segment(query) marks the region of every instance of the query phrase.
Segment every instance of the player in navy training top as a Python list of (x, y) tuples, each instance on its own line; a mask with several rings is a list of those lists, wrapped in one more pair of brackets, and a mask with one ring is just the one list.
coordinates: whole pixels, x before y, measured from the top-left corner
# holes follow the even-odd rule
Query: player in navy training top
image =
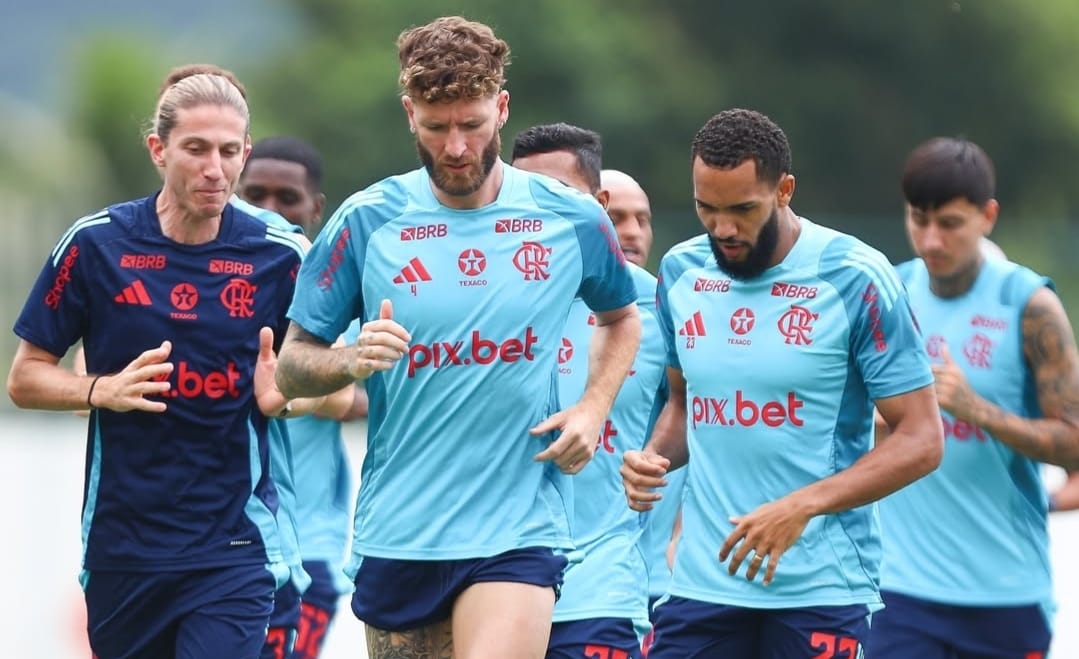
[[(435, 656), (543, 656), (556, 592), (566, 560), (552, 550), (570, 547), (567, 474), (579, 472), (593, 456), (598, 434), (637, 349), (640, 329), (635, 290), (609, 220), (596, 200), (549, 179), (517, 170), (499, 160), (499, 129), (508, 117), (508, 93), (501, 87), (509, 47), (485, 25), (450, 16), (405, 32), (398, 40), (404, 105), (424, 168), (383, 180), (348, 198), (328, 222), (301, 269), (299, 295), (288, 313), (293, 322), (282, 350), (277, 381), (285, 395), (319, 394), (365, 377), (370, 403), (368, 442), (356, 512), (351, 572), (355, 575), (354, 613), (365, 622), (371, 657), (399, 656), (401, 647)], [(595, 310), (597, 320), (588, 388), (579, 402), (559, 404), (554, 381), (559, 340), (571, 302), (578, 294)], [(355, 317), (365, 321), (356, 344), (334, 349), (331, 344)]]
[[(877, 588), (880, 542), (873, 502), (931, 471), (940, 459), (942, 438), (929, 366), (901, 284), (884, 256), (857, 240), (795, 215), (789, 204), (794, 192), (789, 146), (781, 129), (759, 112), (735, 109), (713, 116), (693, 141), (692, 171), (697, 212), (708, 233), (671, 248), (661, 261), (657, 305), (669, 352), (670, 398), (644, 451), (626, 451), (622, 471), (631, 508), (649, 510), (668, 469), (689, 464), (682, 504), (682, 535), (677, 547), (669, 600), (657, 604), (651, 658), (724, 657), (803, 659), (822, 656), (858, 656), (868, 630), (868, 614), (881, 603)], [(900, 433), (874, 448), (872, 402)]]
[[(939, 137), (919, 145), (907, 158), (901, 182), (906, 204), (906, 231), (918, 257), (897, 266), (925, 335), (924, 344), (933, 366), (945, 437), (944, 457), (940, 469), (881, 502), (880, 515), (885, 542), (881, 579), (885, 609), (874, 617), (869, 648), (871, 656), (893, 659), (915, 656), (927, 659), (1035, 659), (1049, 652), (1054, 604), (1049, 548), (1048, 504), (1042, 476), (1043, 463), (1074, 467), (1079, 456), (1079, 358), (1071, 325), (1050, 280), (1002, 257), (987, 255), (984, 236), (994, 228), (999, 210), (992, 161), (981, 147), (964, 139)], [(878, 441), (887, 436), (887, 425), (878, 428)]]
[[(14, 328), (21, 340), (9, 378), (9, 393), (18, 406), (57, 410), (90, 409), (83, 521), (83, 574), (91, 647), (99, 659), (122, 657), (251, 657), (261, 648), (275, 587), (285, 576), (274, 517), (278, 499), (269, 472), (266, 418), (286, 411), (289, 402), (274, 388), (273, 331), (282, 330), (300, 259), (300, 246), (290, 237), (227, 205), (248, 150), (248, 110), (241, 92), (225, 75), (197, 73), (163, 88), (146, 145), (165, 183), (160, 193), (115, 205), (76, 221), (53, 248)], [(60, 368), (59, 360), (80, 337), (85, 347), (88, 377)]]

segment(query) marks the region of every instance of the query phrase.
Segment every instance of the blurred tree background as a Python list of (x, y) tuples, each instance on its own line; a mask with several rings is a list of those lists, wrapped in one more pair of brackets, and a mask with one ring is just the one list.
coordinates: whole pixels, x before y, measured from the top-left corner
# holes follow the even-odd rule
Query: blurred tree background
[[(418, 166), (398, 98), (395, 39), (403, 29), (449, 13), (487, 22), (511, 45), (514, 60), (508, 71), (512, 115), (502, 135), (504, 156), (516, 132), (536, 123), (567, 121), (597, 130), (604, 136), (605, 164), (638, 177), (652, 198), (656, 229), (653, 267), (668, 246), (699, 231), (691, 199), (688, 152), (691, 138), (708, 116), (735, 105), (762, 110), (784, 127), (792, 144), (798, 187), (793, 206), (798, 213), (860, 236), (898, 261), (911, 256), (902, 231), (902, 207), (897, 180), (902, 161), (912, 146), (933, 135), (963, 135), (983, 145), (996, 162), (1002, 214), (994, 237), (1012, 257), (1054, 277), (1076, 324), (1079, 315), (1079, 266), (1071, 251), (1079, 242), (1079, 188), (1072, 179), (1079, 156), (1078, 4), (1072, 0), (909, 0), (898, 4), (845, 0), (672, 0), (663, 4), (644, 0), (540, 0), (519, 4), (482, 0), (396, 2), (389, 0), (249, 0), (231, 4), (195, 2), (140, 6), (137, 24), (121, 10), (92, 9), (108, 15), (105, 27), (64, 34), (63, 58), (42, 74), (52, 76), (54, 92), (45, 103), (30, 104), (0, 90), (0, 191), (8, 213), (0, 303), (9, 328), (50, 245), (71, 221), (106, 204), (150, 193), (158, 184), (143, 147), (141, 132), (152, 111), (159, 79), (175, 64), (208, 60), (236, 71), (249, 89), (255, 138), (285, 133), (307, 138), (324, 153), (329, 206), (381, 177)], [(40, 8), (20, 6), (7, 21), (8, 31), (26, 24), (61, 0), (46, 0)], [(0, 363), (5, 367), (14, 344), (7, 334)], [(24, 40), (7, 39), (8, 47), (30, 47)]]

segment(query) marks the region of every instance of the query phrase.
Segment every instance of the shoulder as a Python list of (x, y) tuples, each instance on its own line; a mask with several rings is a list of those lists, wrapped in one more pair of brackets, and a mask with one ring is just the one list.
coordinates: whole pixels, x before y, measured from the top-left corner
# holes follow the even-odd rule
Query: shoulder
[(660, 268), (660, 278), (666, 277), (671, 273), (684, 271), (693, 268), (702, 267), (714, 260), (710, 238), (706, 233), (678, 243), (670, 248), (661, 259)]
[(256, 206), (233, 194), (230, 204), (243, 214), (259, 221), (268, 226), (270, 226), (282, 231), (293, 233), (302, 233), (302, 228), (289, 222), (281, 215), (273, 211)]
[(518, 169), (504, 163), (506, 181), (503, 184), (509, 183), (515, 189), (524, 190), (534, 203), (541, 208), (555, 213), (573, 221), (595, 222), (599, 219), (606, 219), (606, 214), (596, 199), (592, 196), (565, 185), (553, 178), (543, 175)]
[(54, 261), (59, 261), (74, 250), (75, 254), (89, 246), (101, 245), (115, 238), (138, 233), (145, 222), (145, 208), (152, 203), (153, 196), (112, 205), (76, 219), (60, 236), (51, 254)]
[(829, 282), (839, 290), (849, 295), (863, 295), (876, 294), (888, 309), (903, 293), (903, 285), (895, 268), (884, 254), (855, 237), (835, 230), (808, 223), (809, 230), (815, 237), (819, 251), (818, 273), (821, 278)]
[[(302, 259), (310, 245), (304, 235), (293, 230), (293, 226), (276, 213), (260, 209), (244, 202), (237, 203), (230, 202), (234, 234), (243, 242), (251, 242), (260, 248), (267, 247), (278, 250), (287, 250)], [(248, 208), (260, 211), (255, 215), (248, 213)]]
[(404, 174), (388, 177), (352, 194), (344, 200), (324, 227), (323, 232), (329, 234), (335, 234), (344, 228), (354, 231), (358, 226), (372, 230), (394, 218), (399, 216), (409, 209), (428, 205), (427, 197), (433, 198), (429, 191), (425, 195), (424, 187), (430, 184), (425, 170), (421, 168)]

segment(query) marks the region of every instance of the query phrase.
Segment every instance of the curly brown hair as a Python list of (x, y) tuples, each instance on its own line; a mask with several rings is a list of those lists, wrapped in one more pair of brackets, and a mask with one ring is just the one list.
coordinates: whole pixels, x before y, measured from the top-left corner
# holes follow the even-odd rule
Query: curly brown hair
[(425, 25), (402, 32), (397, 41), (401, 73), (398, 80), (404, 93), (413, 98), (429, 102), (437, 102), (488, 97), (498, 92), (504, 83), (504, 69), (509, 63), (509, 45), (497, 37), (489, 26), (457, 16), (439, 18)]

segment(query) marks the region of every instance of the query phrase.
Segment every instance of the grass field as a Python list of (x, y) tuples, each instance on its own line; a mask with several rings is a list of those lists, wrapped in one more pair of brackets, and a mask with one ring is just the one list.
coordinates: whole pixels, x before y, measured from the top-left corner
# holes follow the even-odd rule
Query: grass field
[[(81, 550), (79, 512), (83, 474), (85, 421), (68, 414), (14, 412), (0, 413), (0, 500), (5, 501), (1, 521), (4, 537), (0, 545), (0, 563), (4, 566), (8, 583), (5, 597), (0, 598), (0, 618), (3, 622), (4, 655), (24, 659), (86, 659), (89, 655), (84, 639), (81, 592), (76, 581)], [(1053, 659), (1079, 658), (1079, 626), (1068, 623), (1079, 619), (1079, 529), (1079, 513), (1065, 513), (1051, 517), (1052, 552), (1059, 605)], [(323, 659), (366, 659), (362, 625), (350, 613), (345, 599), (327, 641)], [(363, 451), (363, 424), (350, 427), (346, 435), (356, 474)]]

